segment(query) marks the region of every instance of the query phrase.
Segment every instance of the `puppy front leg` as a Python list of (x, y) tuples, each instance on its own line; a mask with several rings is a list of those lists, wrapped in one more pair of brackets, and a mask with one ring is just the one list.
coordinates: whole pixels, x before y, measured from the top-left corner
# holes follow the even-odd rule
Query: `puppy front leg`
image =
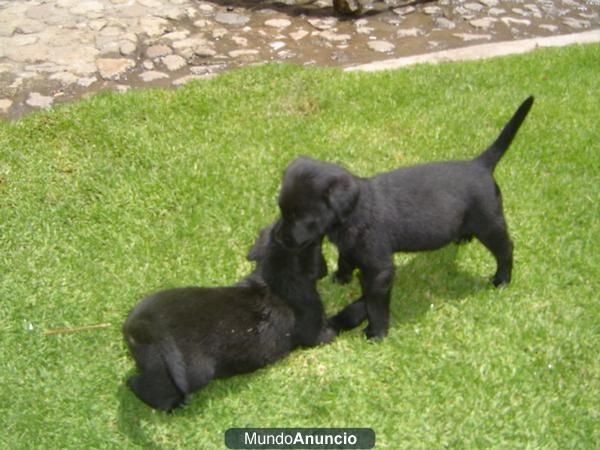
[(324, 317), (324, 313), (322, 305), (317, 295), (313, 299), (306, 298), (304, 303), (302, 309), (294, 308), (296, 324), (294, 328), (293, 341), (296, 345), (307, 347), (313, 346), (331, 341), (335, 335), (332, 331), (327, 331), (329, 327)]
[(361, 297), (345, 307), (339, 312), (330, 318), (329, 321), (337, 333), (355, 328), (367, 318), (367, 314), (365, 300)]
[(347, 284), (352, 280), (352, 276), (353, 272), (356, 267), (355, 265), (350, 263), (348, 259), (346, 258), (340, 253), (338, 257), (337, 269), (332, 278), (335, 283), (342, 284)]
[(364, 330), (365, 334), (368, 339), (379, 339), (383, 338), (387, 335), (389, 326), (389, 307), (394, 276), (394, 268), (392, 263), (391, 265), (375, 270), (371, 269), (361, 271), (362, 277), (363, 293), (366, 303), (366, 311), (369, 322), (368, 326)]

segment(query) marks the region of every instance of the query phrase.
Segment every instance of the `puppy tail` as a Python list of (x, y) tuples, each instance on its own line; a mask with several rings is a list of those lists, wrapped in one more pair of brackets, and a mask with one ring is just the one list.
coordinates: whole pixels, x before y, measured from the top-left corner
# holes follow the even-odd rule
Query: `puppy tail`
[[(123, 329), (125, 338), (136, 360), (147, 360), (156, 358), (160, 358), (166, 369), (168, 376), (174, 387), (184, 395), (189, 392), (189, 387), (186, 375), (186, 368), (183, 356), (173, 337), (154, 322), (136, 318), (136, 320), (127, 320)], [(157, 353), (152, 355), (147, 354), (148, 348)]]
[(185, 396), (191, 391), (186, 374), (187, 373), (186, 366), (183, 356), (179, 348), (175, 342), (172, 336), (169, 336), (162, 341), (162, 355), (165, 361), (169, 374), (175, 385)]
[(482, 164), (492, 172), (499, 161), (511, 143), (522, 123), (525, 119), (534, 101), (534, 96), (529, 96), (519, 107), (512, 117), (505, 126), (493, 144), (492, 144), (481, 154), (475, 159)]

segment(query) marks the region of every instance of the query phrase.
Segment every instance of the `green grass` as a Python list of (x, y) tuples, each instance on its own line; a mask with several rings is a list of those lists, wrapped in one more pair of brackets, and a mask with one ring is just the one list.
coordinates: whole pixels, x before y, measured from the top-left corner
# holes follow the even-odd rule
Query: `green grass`
[[(471, 63), (420, 66), (400, 71), (366, 74), (272, 65), (243, 69), (177, 90), (105, 94), (0, 126), (0, 448), (221, 448), (228, 427), (373, 427), (379, 448), (399, 449), (472, 448), (591, 449), (600, 447), (599, 287), (600, 243), (600, 45), (590, 45)], [(505, 212), (515, 244), (514, 282), (507, 289), (493, 290), (486, 281), (495, 269), (492, 256), (478, 243), (413, 255), (398, 255), (390, 335), (383, 343), (365, 342), (359, 329), (342, 335), (333, 345), (296, 352), (281, 362), (252, 374), (213, 382), (185, 408), (169, 415), (151, 411), (123, 386), (134, 367), (121, 338), (120, 327), (130, 308), (145, 294), (161, 288), (186, 285), (223, 285), (233, 283), (252, 269), (244, 257), (259, 229), (278, 215), (276, 197), (282, 171), (290, 160), (302, 153), (342, 164), (363, 177), (404, 164), (474, 156), (491, 142), (522, 100), (531, 93), (537, 95), (534, 107), (495, 174), (505, 197)], [(328, 312), (335, 312), (359, 293), (357, 282), (341, 288), (325, 280), (319, 286)], [(109, 328), (46, 336), (44, 330), (110, 322)], [(335, 249), (325, 248), (330, 269), (334, 267)]]

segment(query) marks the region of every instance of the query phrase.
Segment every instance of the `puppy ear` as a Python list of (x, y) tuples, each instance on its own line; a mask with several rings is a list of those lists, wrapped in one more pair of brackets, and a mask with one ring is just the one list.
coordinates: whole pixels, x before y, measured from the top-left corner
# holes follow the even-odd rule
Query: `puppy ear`
[(273, 229), (277, 222), (275, 222), (270, 225), (261, 229), (258, 237), (252, 246), (247, 256), (247, 261), (258, 261), (263, 260), (267, 252), (267, 248), (271, 238), (271, 230)]
[(345, 174), (335, 178), (326, 191), (325, 199), (328, 205), (334, 212), (338, 220), (341, 222), (345, 221), (350, 215), (354, 209), (359, 199), (360, 192), (358, 184), (352, 175)]

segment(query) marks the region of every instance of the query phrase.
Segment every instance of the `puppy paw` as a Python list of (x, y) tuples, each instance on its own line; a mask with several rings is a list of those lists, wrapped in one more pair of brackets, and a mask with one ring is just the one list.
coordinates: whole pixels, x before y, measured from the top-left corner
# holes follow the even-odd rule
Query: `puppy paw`
[(154, 374), (143, 373), (139, 375), (133, 376), (127, 380), (127, 384), (136, 396), (150, 407), (167, 412), (170, 412), (183, 404), (186, 400), (186, 396), (177, 390), (170, 380), (166, 380)]
[(350, 330), (360, 325), (363, 321), (367, 319), (367, 315), (365, 306), (365, 302), (361, 298), (352, 303), (336, 314), (328, 319), (329, 324), (338, 332)]
[(319, 335), (318, 340), (320, 344), (326, 344), (331, 342), (336, 338), (337, 334), (334, 328), (333, 328), (329, 326), (325, 326), (321, 331)]
[(362, 321), (362, 317), (358, 319), (354, 317), (347, 311), (342, 311), (336, 315), (329, 318), (329, 322), (331, 327), (338, 333), (350, 330), (358, 326)]
[(385, 329), (373, 329), (369, 324), (363, 331), (367, 339), (371, 341), (379, 341), (384, 339), (387, 335), (387, 330)]
[(496, 274), (492, 279), (491, 281), (494, 286), (498, 288), (509, 286), (508, 285), (511, 281), (509, 276), (501, 275)]
[(352, 279), (352, 273), (350, 272), (344, 272), (337, 270), (332, 276), (332, 280), (334, 283), (342, 285), (350, 283)]
[(331, 326), (335, 331), (335, 332), (339, 334), (342, 331), (349, 329), (346, 325), (344, 320), (340, 318), (338, 313), (338, 315), (329, 318), (329, 322)]

